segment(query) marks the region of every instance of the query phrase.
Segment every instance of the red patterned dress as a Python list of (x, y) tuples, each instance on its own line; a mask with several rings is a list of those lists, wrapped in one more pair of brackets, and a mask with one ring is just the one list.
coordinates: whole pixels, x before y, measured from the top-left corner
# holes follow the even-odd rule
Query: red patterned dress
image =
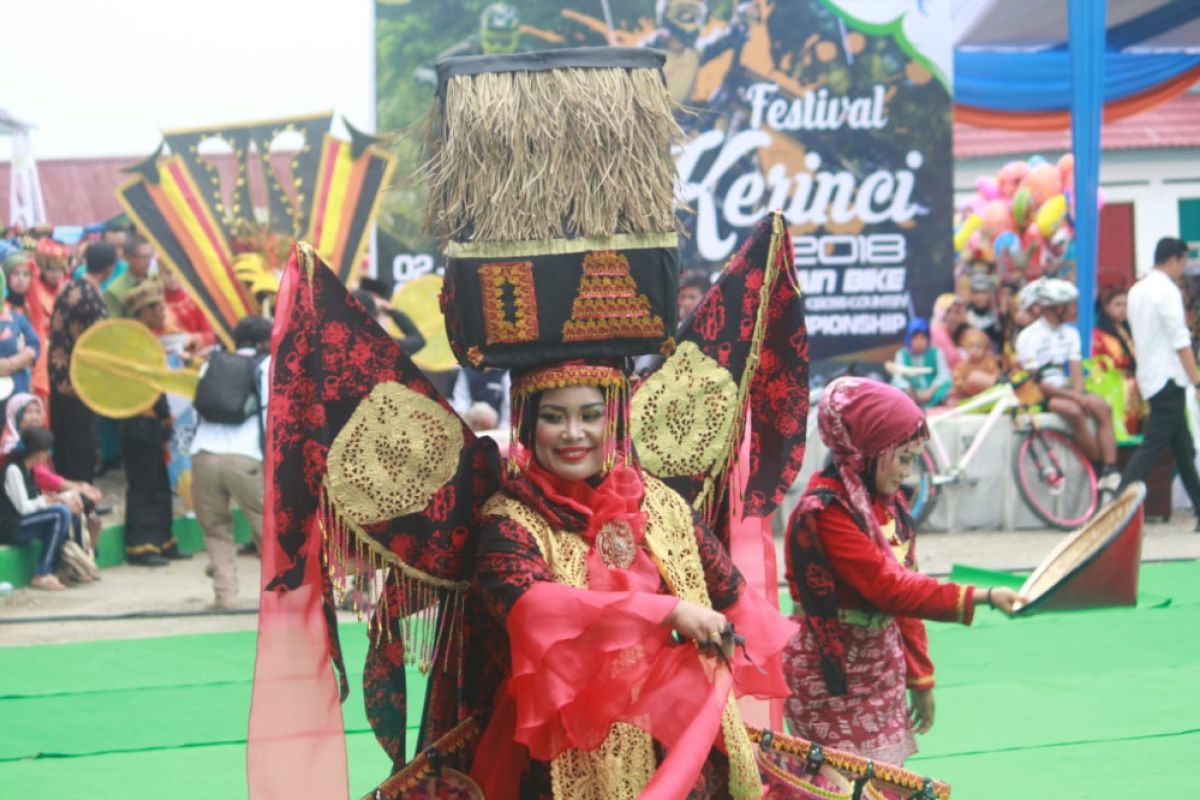
[(915, 536), (904, 512), (875, 498), (873, 510), (892, 552), (875, 544), (856, 517), (840, 479), (821, 473), (812, 477), (806, 494), (789, 523), (787, 546), (787, 576), (801, 629), (785, 651), (785, 673), (793, 695), (785, 704), (785, 716), (792, 734), (898, 766), (917, 750), (907, 713), (905, 689), (931, 689), (935, 684), (923, 619), (969, 624), (972, 620), (971, 587), (937, 580), (916, 572)]
[[(780, 696), (787, 694), (779, 656), (794, 627), (749, 591), (721, 544), (694, 516), (683, 498), (656, 480), (625, 466), (614, 469), (598, 485), (560, 480), (533, 463), (485, 505), (475, 582), (483, 607), (504, 640), (503, 674), (490, 722), (475, 752), (473, 775), (489, 800), (570, 796), (704, 798), (761, 795), (758, 769), (731, 695)], [(718, 669), (690, 643), (674, 644), (664, 623), (680, 596), (721, 611), (748, 643), (732, 659), (732, 673)], [(632, 523), (636, 553), (624, 566), (609, 563), (622, 552), (605, 542), (605, 530), (614, 519)]]

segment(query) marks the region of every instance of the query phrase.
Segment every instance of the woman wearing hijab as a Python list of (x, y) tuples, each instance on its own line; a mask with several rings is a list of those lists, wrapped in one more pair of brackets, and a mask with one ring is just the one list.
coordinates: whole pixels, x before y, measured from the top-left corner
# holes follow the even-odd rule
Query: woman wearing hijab
[(951, 293), (944, 293), (935, 300), (930, 328), (932, 345), (943, 353), (949, 368), (953, 369), (963, 356), (957, 345), (957, 338), (967, 325), (966, 316), (966, 305), (959, 297)]
[(0, 388), (0, 404), (14, 393), (29, 392), (31, 387), (31, 367), (37, 361), (41, 348), (41, 339), (24, 311), (24, 296), (30, 285), (30, 257), (23, 252), (10, 253), (3, 261), (5, 301), (0, 309), (0, 376), (12, 379), (2, 382), (5, 388)]
[[(801, 628), (785, 654), (785, 671), (793, 696), (785, 703), (785, 715), (793, 734), (881, 761), (900, 764), (917, 749), (913, 733), (926, 733), (934, 722), (933, 673), (923, 619), (971, 624), (975, 607), (985, 603), (1010, 615), (1020, 598), (1011, 588), (982, 588), (941, 581), (916, 573), (915, 533), (900, 489), (929, 436), (921, 409), (901, 390), (875, 381), (845, 377), (831, 383), (821, 398), (818, 416), (819, 433), (832, 455), (832, 464), (811, 479), (807, 491), (789, 521), (786, 554), (788, 580)], [(911, 691), (911, 706), (906, 705), (905, 690)]]

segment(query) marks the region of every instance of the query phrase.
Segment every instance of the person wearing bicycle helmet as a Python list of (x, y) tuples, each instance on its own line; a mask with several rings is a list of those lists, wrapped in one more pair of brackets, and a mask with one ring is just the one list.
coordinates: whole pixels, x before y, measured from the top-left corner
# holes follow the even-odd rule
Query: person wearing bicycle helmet
[[(1009, 615), (1023, 598), (1010, 588), (985, 588), (940, 581), (917, 572), (914, 530), (901, 489), (929, 436), (922, 410), (900, 389), (865, 378), (841, 377), (830, 383), (819, 402), (818, 423), (821, 439), (830, 450), (832, 464), (814, 476), (788, 524), (786, 550), (787, 577), (800, 628), (785, 650), (785, 673), (793, 696), (784, 703), (791, 733), (877, 760), (900, 764), (917, 749), (913, 734), (927, 732), (934, 721), (934, 676), (923, 619), (971, 624), (975, 607), (986, 603)], [(911, 707), (906, 704), (905, 691), (911, 691)]]
[(1046, 409), (1062, 417), (1072, 430), (1072, 438), (1089, 459), (1100, 464), (1101, 475), (1098, 487), (1101, 492), (1111, 495), (1120, 484), (1120, 474), (1116, 466), (1116, 445), (1110, 409), (1102, 397), (1084, 392), (1081, 364), (1082, 350), (1079, 330), (1066, 322), (1078, 296), (1077, 288), (1068, 281), (1044, 277), (1039, 283), (1036, 296), (1039, 313), (1036, 319), (1018, 334), (1016, 350), (1020, 366), (1032, 373), (1047, 400)]

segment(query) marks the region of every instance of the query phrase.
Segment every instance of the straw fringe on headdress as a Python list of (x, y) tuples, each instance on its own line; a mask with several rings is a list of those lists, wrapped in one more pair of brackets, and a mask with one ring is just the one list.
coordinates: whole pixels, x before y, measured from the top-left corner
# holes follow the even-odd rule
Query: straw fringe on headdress
[(444, 59), (438, 63), (438, 96), (430, 121), (429, 158), (422, 172), (429, 192), (426, 228), (444, 238), (447, 264), (441, 300), (451, 347), (464, 366), (521, 368), (568, 359), (633, 356), (673, 350), (677, 310), (678, 260), (675, 209), (676, 171), (670, 147), (681, 138), (662, 71), (666, 56), (654, 50), (604, 47)]
[(658, 69), (570, 68), (540, 71), (490, 72), (450, 77), (441, 101), (441, 121), (433, 132), (431, 157), (424, 171), (430, 192), (426, 228), (448, 238), (461, 241), (535, 241), (564, 237), (602, 237), (620, 233), (655, 233), (674, 230), (675, 167), (669, 148), (681, 135), (672, 113), (672, 102)]

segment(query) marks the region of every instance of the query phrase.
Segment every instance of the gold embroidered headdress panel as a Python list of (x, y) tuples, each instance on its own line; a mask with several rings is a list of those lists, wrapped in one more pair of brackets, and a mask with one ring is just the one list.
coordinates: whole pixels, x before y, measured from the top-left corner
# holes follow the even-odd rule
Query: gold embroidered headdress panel
[(468, 366), (521, 367), (569, 358), (622, 357), (673, 349), (679, 264), (674, 201), (675, 169), (670, 149), (678, 133), (662, 72), (664, 55), (647, 49), (580, 48), (521, 54), (446, 59), (438, 64), (439, 85), (425, 174), (429, 187), (428, 228), (444, 238), (447, 267), (442, 299), (450, 341), (459, 361)]

